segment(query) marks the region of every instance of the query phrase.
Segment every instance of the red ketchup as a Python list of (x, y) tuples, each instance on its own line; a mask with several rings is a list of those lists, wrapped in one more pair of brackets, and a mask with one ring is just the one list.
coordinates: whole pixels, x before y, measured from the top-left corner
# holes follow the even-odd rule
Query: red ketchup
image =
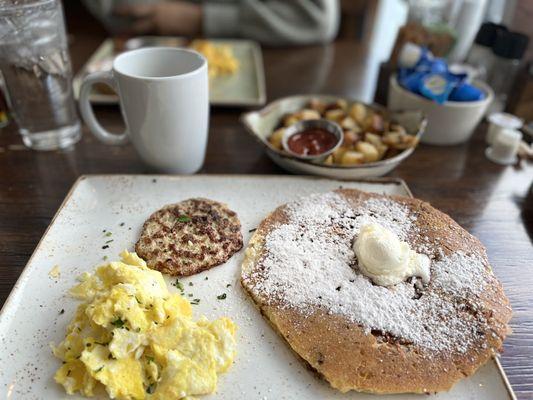
[(296, 133), (290, 136), (287, 143), (289, 149), (295, 153), (304, 156), (313, 156), (322, 154), (335, 147), (338, 141), (336, 135), (324, 129), (316, 128), (312, 128)]

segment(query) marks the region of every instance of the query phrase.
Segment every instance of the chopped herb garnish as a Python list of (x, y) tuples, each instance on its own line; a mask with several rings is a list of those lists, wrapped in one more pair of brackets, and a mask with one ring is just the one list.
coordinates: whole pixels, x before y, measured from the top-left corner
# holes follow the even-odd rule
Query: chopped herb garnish
[(188, 285), (190, 286), (194, 286), (193, 282), (189, 282)]
[(71, 372), (70, 368), (67, 372), (66, 376), (70, 376)]
[(104, 257), (103, 255), (103, 259), (105, 262), (108, 258), (108, 257), (106, 254)]
[(193, 297), (193, 295), (194, 294), (190, 293), (189, 292), (188, 297)]
[(154, 178), (153, 180), (152, 178), (152, 183), (156, 183), (157, 181), (158, 180)]
[(155, 391), (155, 384), (150, 384), (146, 389), (146, 393), (151, 394), (153, 394)]
[(190, 222), (191, 220), (192, 219), (188, 216), (186, 215), (180, 215), (182, 216), (178, 216), (177, 219), (180, 222)]
[(118, 225), (122, 227), (126, 224), (123, 222), (122, 222)]
[(107, 237), (110, 237), (112, 234), (112, 232), (108, 232), (104, 235)]
[(107, 343), (101, 342), (96, 342), (96, 340), (94, 343), (102, 346), (106, 346), (110, 343), (109, 342)]
[(247, 232), (251, 233), (257, 230), (257, 228), (252, 228), (254, 229), (251, 229)]
[(86, 343), (86, 347), (91, 347), (92, 345), (90, 342), (88, 343)]
[(141, 304), (141, 302), (135, 295), (135, 298), (138, 304)]
[(110, 243), (114, 241), (115, 240), (111, 239), (109, 241), (108, 239), (105, 243), (107, 244)]
[(106, 245), (102, 246), (102, 249), (106, 249), (109, 248), (109, 245)]
[(200, 299), (196, 298), (190, 301), (191, 306), (192, 305), (198, 305), (200, 303)]
[(150, 362), (154, 362), (154, 357), (148, 356), (146, 356), (147, 361)]
[(226, 286), (226, 288), (228, 288), (232, 286), (229, 282)]
[(104, 367), (105, 366), (102, 366), (93, 372), (97, 373), (100, 372)]
[(218, 301), (219, 300), (223, 300), (226, 299), (227, 296), (226, 293), (224, 293), (222, 294), (217, 296)]
[(121, 318), (117, 318), (116, 320), (110, 323), (116, 327), (121, 328), (124, 326), (125, 322)]
[(108, 358), (109, 359), (115, 359), (112, 354), (113, 353), (109, 353)]
[(182, 283), (178, 280), (180, 279), (176, 279), (176, 283), (175, 281), (174, 286), (176, 287), (182, 292), (184, 291), (184, 287)]
[(63, 309), (61, 309), (59, 313), (60, 315), (64, 314), (65, 310)]
[(205, 280), (208, 280), (208, 277), (206, 275)]

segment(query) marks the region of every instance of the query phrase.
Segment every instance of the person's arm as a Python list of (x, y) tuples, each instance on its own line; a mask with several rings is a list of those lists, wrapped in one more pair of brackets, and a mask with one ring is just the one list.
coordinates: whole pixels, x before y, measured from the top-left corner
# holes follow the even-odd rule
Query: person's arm
[(339, 7), (338, 0), (243, 0), (230, 2), (204, 1), (203, 6), (203, 33), (209, 37), (244, 37), (253, 39), (269, 45), (300, 45), (330, 42), (336, 36), (339, 24)]

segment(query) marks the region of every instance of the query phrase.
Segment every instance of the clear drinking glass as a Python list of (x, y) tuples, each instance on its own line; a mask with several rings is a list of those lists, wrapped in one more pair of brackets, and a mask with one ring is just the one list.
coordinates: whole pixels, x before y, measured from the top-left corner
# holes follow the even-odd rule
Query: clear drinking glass
[(78, 141), (81, 136), (80, 125), (72, 93), (72, 75), (62, 8), (60, 0), (1, 0), (0, 5), (0, 70), (3, 76), (6, 94), (14, 119), (17, 123), (25, 145), (36, 150), (49, 150), (67, 147)]

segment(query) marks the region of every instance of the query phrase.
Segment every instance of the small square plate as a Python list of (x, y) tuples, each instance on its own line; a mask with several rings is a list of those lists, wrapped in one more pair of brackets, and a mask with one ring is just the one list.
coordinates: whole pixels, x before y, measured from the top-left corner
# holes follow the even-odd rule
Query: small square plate
[[(257, 42), (249, 40), (235, 39), (208, 39), (215, 44), (231, 46), (234, 55), (239, 62), (239, 68), (235, 74), (226, 76), (220, 76), (210, 79), (210, 104), (216, 106), (262, 106), (266, 101), (265, 79), (261, 48)], [(76, 75), (73, 80), (74, 96), (78, 99), (83, 78), (89, 73), (104, 67), (99, 67), (107, 64), (108, 69), (110, 63), (103, 62), (112, 58), (115, 53), (114, 43), (112, 39), (106, 39), (89, 59), (85, 65)], [(91, 95), (90, 99), (93, 104), (118, 104), (118, 97), (115, 93), (94, 91)], [(151, 45), (174, 45), (179, 47), (187, 45), (186, 39), (172, 37), (154, 37), (150, 41)]]

